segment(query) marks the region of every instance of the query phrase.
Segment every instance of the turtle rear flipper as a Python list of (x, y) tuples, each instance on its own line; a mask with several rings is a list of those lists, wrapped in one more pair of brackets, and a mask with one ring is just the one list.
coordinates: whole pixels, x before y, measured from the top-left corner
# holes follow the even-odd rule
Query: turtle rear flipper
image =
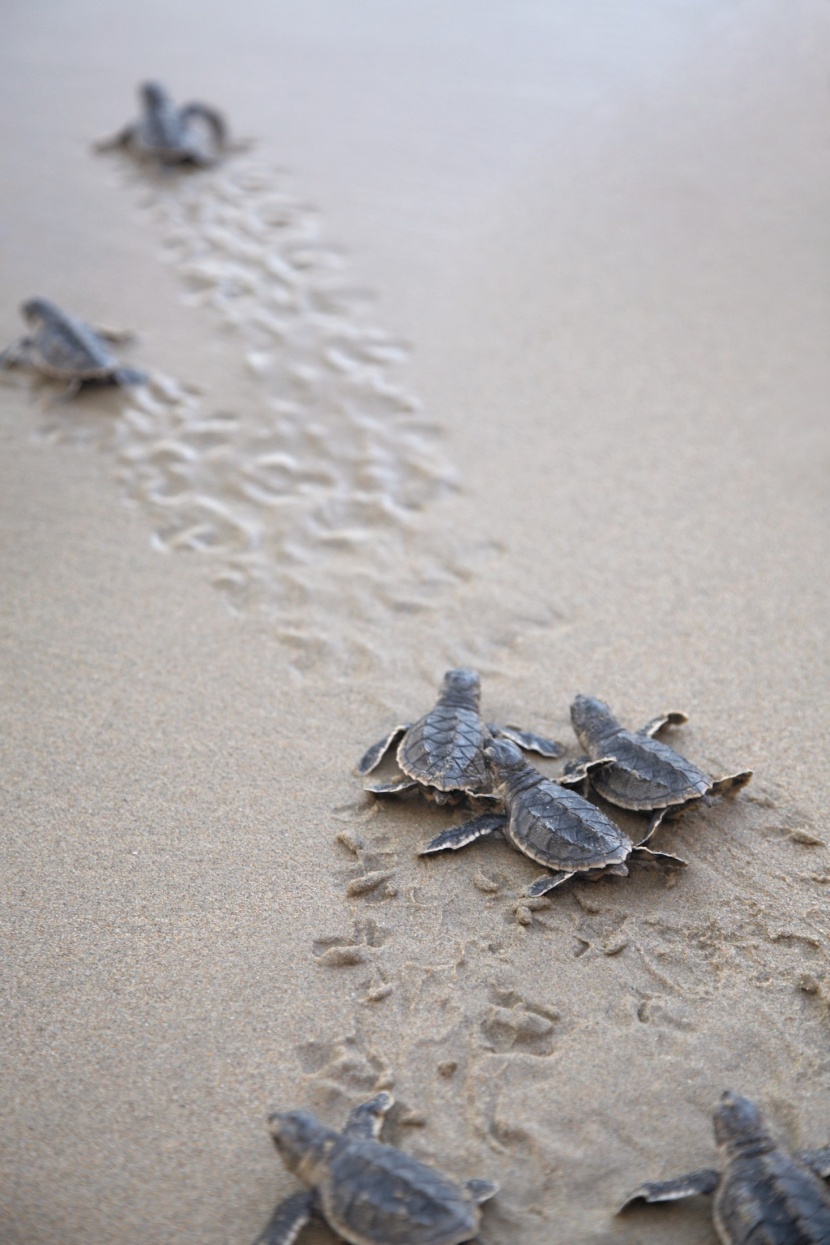
[(444, 850), (458, 850), (479, 838), (501, 829), (507, 821), (506, 814), (485, 814), (444, 831), (428, 842), (419, 852), (421, 856)]
[(629, 1194), (617, 1213), (619, 1213), (635, 1202), (642, 1201), (650, 1203), (679, 1200), (696, 1195), (709, 1195), (714, 1192), (721, 1180), (721, 1173), (714, 1169), (700, 1169), (668, 1181), (643, 1184)]
[(526, 751), (532, 751), (548, 758), (555, 758), (561, 755), (563, 751), (562, 745), (533, 732), (524, 731), (510, 725), (488, 724), (488, 728), (494, 736), (510, 740)]
[(393, 1095), (383, 1090), (372, 1099), (358, 1106), (352, 1110), (343, 1129), (343, 1134), (347, 1137), (378, 1140), (382, 1128), (384, 1117), (394, 1103)]
[(129, 124), (109, 138), (98, 140), (93, 144), (93, 150), (100, 152), (104, 152), (129, 146), (135, 140), (137, 127), (133, 124)]
[(0, 368), (9, 368), (19, 365), (25, 366), (30, 361), (29, 355), (34, 343), (31, 337), (23, 337), (0, 353)]
[(419, 784), (414, 780), (404, 776), (386, 782), (378, 781), (373, 783), (365, 784), (364, 789), (366, 792), (374, 795), (396, 795), (407, 791), (416, 789)]
[(637, 733), (644, 736), (651, 738), (668, 726), (680, 726), (684, 724), (688, 721), (688, 715), (680, 711), (672, 711), (658, 715), (652, 719)]
[(830, 1146), (817, 1149), (797, 1151), (795, 1155), (796, 1159), (820, 1177), (824, 1179), (830, 1179)]
[(405, 724), (396, 726), (388, 736), (376, 742), (363, 754), (356, 767), (356, 771), (359, 775), (364, 776), (372, 772), (381, 762), (387, 753), (401, 738), (410, 727)]
[(302, 1229), (311, 1218), (316, 1195), (310, 1191), (304, 1190), (289, 1197), (278, 1205), (267, 1225), (255, 1240), (253, 1245), (292, 1245)]

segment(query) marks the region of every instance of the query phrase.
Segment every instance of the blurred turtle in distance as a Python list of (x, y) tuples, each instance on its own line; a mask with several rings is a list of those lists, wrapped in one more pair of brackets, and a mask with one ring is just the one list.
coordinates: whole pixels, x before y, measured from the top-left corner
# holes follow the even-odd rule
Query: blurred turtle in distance
[(201, 167), (208, 167), (217, 163), (225, 153), (240, 147), (229, 143), (227, 127), (223, 115), (212, 107), (196, 102), (177, 107), (161, 84), (151, 81), (138, 87), (143, 110), (138, 120), (127, 125), (111, 138), (95, 144), (99, 152), (124, 147), (140, 157), (154, 159), (163, 166), (189, 164)]

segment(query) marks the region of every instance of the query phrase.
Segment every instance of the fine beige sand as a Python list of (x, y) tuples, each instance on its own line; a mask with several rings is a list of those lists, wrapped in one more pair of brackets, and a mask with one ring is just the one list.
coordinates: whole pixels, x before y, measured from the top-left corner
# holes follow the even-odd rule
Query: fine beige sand
[[(266, 1132), (268, 1111), (306, 1105), (336, 1126), (362, 1097), (389, 1086), (398, 1098), (384, 1137), (455, 1176), (498, 1179), (479, 1234), (484, 1245), (716, 1240), (705, 1198), (613, 1216), (629, 1188), (715, 1161), (710, 1112), (727, 1086), (755, 1097), (792, 1147), (830, 1142), (827, 576), (830, 188), (830, 9), (818, 0), (657, 3), (333, 0), (7, 3), (0, 19), (3, 171), (1, 343), (20, 336), (19, 301), (40, 293), (93, 322), (136, 330), (127, 361), (153, 370), (152, 386), (55, 402), (55, 389), (17, 370), (1, 376), (3, 1060), (0, 1118), (0, 1239), (9, 1245), (219, 1245), (251, 1242), (295, 1180), (283, 1170)], [(751, 786), (660, 831), (660, 845), (690, 862), (677, 880), (653, 873), (565, 885), (519, 923), (515, 901), (539, 869), (498, 840), (423, 861), (415, 849), (459, 814), (415, 801), (372, 803), (351, 768), (382, 732), (427, 711), (445, 669), (462, 663), (482, 672), (485, 715), (551, 733), (578, 755), (567, 711), (577, 690), (604, 697), (633, 728), (667, 708), (691, 715), (671, 741), (714, 775), (753, 767)], [(214, 171), (164, 175), (90, 148), (135, 113), (135, 84), (149, 77), (221, 107), (251, 147)], [(310, 1226), (307, 1245), (333, 1239)]]

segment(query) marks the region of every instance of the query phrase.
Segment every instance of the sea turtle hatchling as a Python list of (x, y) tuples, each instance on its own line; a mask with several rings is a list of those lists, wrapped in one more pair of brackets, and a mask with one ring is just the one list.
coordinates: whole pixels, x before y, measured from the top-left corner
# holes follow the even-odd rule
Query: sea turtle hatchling
[(593, 879), (604, 873), (627, 876), (627, 863), (679, 867), (685, 864), (680, 858), (644, 847), (653, 832), (652, 828), (637, 845), (598, 808), (575, 792), (547, 778), (525, 760), (516, 746), (508, 740), (494, 740), (485, 747), (485, 757), (492, 774), (494, 795), (504, 804), (505, 812), (485, 814), (438, 834), (418, 854), (425, 855), (445, 850), (457, 850), (485, 835), (500, 831), (513, 847), (550, 870), (525, 890), (526, 896), (542, 896), (578, 873)]
[(724, 1170), (700, 1169), (671, 1180), (640, 1185), (626, 1200), (621, 1210), (637, 1201), (654, 1202), (673, 1201), (698, 1194), (713, 1194), (713, 1222), (723, 1245), (830, 1245), (830, 1194), (820, 1178), (830, 1178), (830, 1147), (789, 1153), (767, 1131), (759, 1108), (748, 1099), (727, 1090), (714, 1114), (714, 1130)]
[[(580, 743), (588, 754), (586, 760), (569, 765), (561, 781), (566, 785), (580, 787), (587, 777), (598, 795), (610, 803), (626, 809), (654, 813), (656, 825), (670, 812), (675, 812), (710, 795), (734, 794), (751, 780), (753, 772), (748, 770), (715, 780), (664, 743), (653, 737), (665, 727), (681, 725), (687, 721), (685, 713), (671, 712), (658, 715), (636, 733), (623, 728), (605, 702), (578, 694), (571, 707), (572, 724)], [(607, 758), (607, 764), (595, 764), (602, 758)]]
[(254, 1245), (291, 1245), (311, 1217), (323, 1219), (340, 1237), (354, 1245), (460, 1245), (475, 1238), (481, 1215), (480, 1204), (496, 1194), (498, 1186), (489, 1180), (472, 1179), (459, 1186), (431, 1167), (378, 1140), (384, 1116), (393, 1104), (392, 1095), (383, 1091), (351, 1112), (341, 1133), (327, 1127), (305, 1109), (273, 1114), (268, 1122), (274, 1143), (286, 1167), (309, 1187), (281, 1202)]
[(190, 103), (178, 108), (160, 83), (150, 81), (138, 87), (142, 108), (140, 119), (126, 126), (111, 138), (96, 143), (96, 149), (102, 151), (120, 147), (128, 148), (140, 156), (155, 158), (162, 165), (190, 164), (205, 167), (215, 164), (229, 147), (226, 123), (221, 113), (202, 103)]
[(64, 397), (72, 397), (84, 383), (112, 383), (124, 386), (144, 383), (148, 378), (146, 374), (121, 365), (105, 343), (129, 340), (130, 334), (92, 327), (44, 298), (31, 298), (21, 305), (21, 314), (34, 331), (0, 353), (0, 367), (22, 366), (31, 368), (49, 378), (68, 382)]
[(436, 706), (413, 724), (399, 725), (388, 735), (369, 748), (357, 765), (357, 773), (364, 776), (376, 769), (391, 748), (397, 743), (396, 760), (403, 775), (391, 781), (365, 784), (365, 791), (380, 795), (394, 794), (419, 788), (425, 796), (439, 804), (454, 803), (465, 798), (489, 798), (490, 779), (484, 757), (484, 747), (495, 736), (510, 739), (523, 748), (550, 758), (559, 756), (562, 750), (559, 744), (536, 734), (511, 727), (485, 723), (480, 714), (481, 677), (474, 670), (459, 668), (446, 672)]

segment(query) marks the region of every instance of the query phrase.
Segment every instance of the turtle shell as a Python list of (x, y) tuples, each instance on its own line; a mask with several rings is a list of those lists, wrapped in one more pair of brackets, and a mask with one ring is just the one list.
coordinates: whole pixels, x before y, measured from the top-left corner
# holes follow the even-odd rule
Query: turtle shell
[(442, 791), (490, 791), (490, 780), (484, 756), (484, 748), (492, 737), (479, 713), (470, 708), (439, 702), (433, 709), (409, 728), (398, 747), (397, 762), (403, 772), (422, 785)]
[(753, 1155), (739, 1155), (730, 1161), (714, 1196), (713, 1219), (722, 1240), (730, 1245), (827, 1245), (830, 1240), (830, 1201), (822, 1180), (776, 1145), (769, 1152)]
[(103, 379), (113, 374), (118, 368), (118, 362), (94, 331), (77, 318), (62, 311), (45, 300), (37, 299), (24, 305), (24, 315), (37, 328), (33, 343), (37, 367), (45, 373), (60, 379)]
[(373, 1140), (355, 1140), (343, 1137), (332, 1147), (327, 1157), (325, 1177), (316, 1186), (323, 1214), (332, 1228), (353, 1245), (460, 1245), (475, 1238), (480, 1219), (479, 1207), (465, 1191), (431, 1168), (395, 1148)]
[(712, 778), (667, 745), (646, 735), (621, 729), (602, 741), (602, 754), (615, 758), (614, 762), (591, 772), (591, 783), (596, 792), (610, 803), (630, 810), (649, 811), (686, 803), (705, 795), (712, 786)]
[[(516, 848), (540, 864), (553, 870), (577, 872), (624, 863), (634, 846), (629, 837), (595, 806), (576, 793), (539, 774), (537, 781), (512, 793), (508, 784), (505, 793), (505, 804), (510, 818), (505, 833)], [(534, 772), (531, 766), (525, 765), (528, 771)]]

